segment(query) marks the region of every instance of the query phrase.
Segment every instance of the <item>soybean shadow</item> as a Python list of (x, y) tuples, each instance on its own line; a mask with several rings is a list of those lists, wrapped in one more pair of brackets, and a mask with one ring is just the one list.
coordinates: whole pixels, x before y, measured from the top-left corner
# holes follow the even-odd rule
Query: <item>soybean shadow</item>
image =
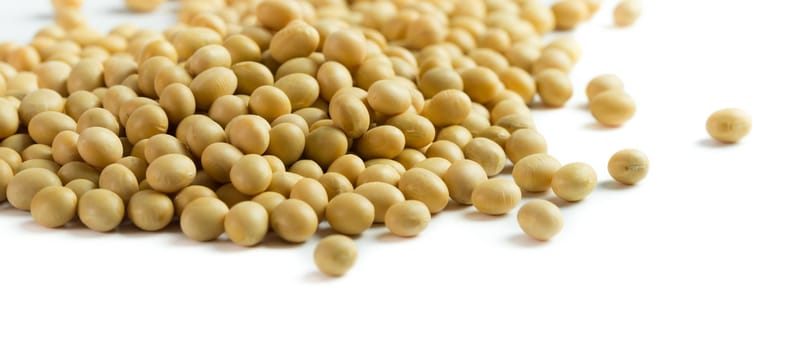
[(324, 274), (319, 271), (311, 271), (304, 275), (304, 281), (310, 283), (327, 283), (338, 280), (338, 277), (331, 276)]
[(619, 191), (628, 189), (634, 187), (632, 186), (623, 184), (613, 180), (607, 180), (600, 183), (599, 187), (603, 189), (608, 190)]
[(699, 145), (705, 148), (715, 149), (728, 148), (734, 147), (737, 143), (725, 143), (717, 141), (713, 139), (707, 138), (703, 138), (705, 139), (701, 139), (696, 143)]
[(543, 241), (539, 241), (532, 238), (523, 233), (519, 233), (511, 236), (507, 240), (511, 243), (518, 246), (529, 248), (540, 248), (545, 246), (550, 242)]

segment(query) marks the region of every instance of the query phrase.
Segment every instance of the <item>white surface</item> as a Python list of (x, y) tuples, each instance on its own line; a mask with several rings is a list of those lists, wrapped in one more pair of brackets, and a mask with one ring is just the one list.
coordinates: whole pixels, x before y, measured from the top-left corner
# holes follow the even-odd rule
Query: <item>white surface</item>
[[(786, 283), (789, 240), (784, 199), (788, 196), (785, 160), (788, 125), (786, 111), (787, 54), (784, 35), (789, 31), (782, 1), (646, 1), (645, 17), (629, 30), (611, 28), (611, 0), (593, 21), (576, 31), (586, 50), (572, 76), (578, 88), (568, 109), (534, 112), (539, 127), (550, 143), (550, 151), (563, 162), (588, 161), (598, 170), (601, 185), (585, 202), (564, 206), (566, 229), (549, 244), (537, 244), (521, 234), (513, 215), (492, 219), (475, 214), (472, 208), (438, 214), (426, 233), (414, 239), (394, 239), (379, 228), (358, 239), (360, 254), (356, 267), (344, 278), (328, 279), (316, 272), (311, 257), (316, 238), (303, 245), (238, 248), (227, 242), (199, 244), (173, 233), (142, 234), (129, 229), (106, 235), (80, 229), (48, 230), (36, 227), (26, 213), (0, 209), (0, 349), (318, 348), (369, 349), (523, 349), (786, 349), (789, 345), (789, 287)], [(622, 129), (600, 129), (584, 109), (583, 85), (593, 76), (607, 71), (619, 74), (638, 103), (638, 116)], [(739, 145), (723, 147), (709, 141), (703, 124), (710, 113), (724, 107), (743, 107), (754, 116), (754, 132)], [(609, 155), (626, 146), (640, 148), (650, 155), (653, 167), (648, 179), (634, 188), (621, 188), (611, 183), (605, 168)], [(47, 0), (2, 3), (0, 39), (26, 38), (47, 21)], [(119, 22), (120, 1), (86, 1), (104, 30)], [(126, 16), (132, 20), (165, 26), (169, 14), (162, 10), (153, 16)]]

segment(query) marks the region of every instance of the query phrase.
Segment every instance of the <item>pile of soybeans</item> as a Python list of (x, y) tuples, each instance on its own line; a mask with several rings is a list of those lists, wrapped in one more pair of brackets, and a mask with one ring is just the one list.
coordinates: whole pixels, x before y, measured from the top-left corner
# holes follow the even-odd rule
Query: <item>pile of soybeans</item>
[[(519, 226), (533, 239), (548, 240), (563, 229), (562, 211), (551, 201), (534, 199), (522, 202), (522, 193), (552, 191), (561, 201), (582, 201), (594, 190), (599, 179), (592, 166), (579, 162), (564, 164), (547, 153), (547, 144), (533, 120), (529, 105), (561, 108), (575, 91), (568, 75), (581, 56), (580, 44), (569, 35), (547, 40), (552, 31), (570, 31), (596, 13), (602, 0), (560, 0), (550, 5), (538, 0), (396, 0), (386, 1), (300, 0), (180, 0), (177, 23), (163, 32), (120, 24), (106, 34), (91, 28), (81, 10), (83, 0), (53, 0), (55, 23), (38, 31), (29, 44), (1, 43), (0, 52), (0, 199), (31, 213), (34, 222), (53, 229), (77, 220), (96, 232), (111, 232), (127, 220), (142, 231), (159, 231), (176, 221), (187, 238), (209, 242), (223, 235), (236, 244), (255, 247), (269, 234), (295, 244), (310, 240), (324, 219), (334, 233), (320, 240), (313, 255), (321, 272), (341, 276), (353, 266), (358, 251), (352, 238), (381, 223), (395, 236), (418, 236), (450, 200), (488, 215), (504, 215), (516, 209)], [(635, 116), (636, 104), (618, 77), (607, 73), (592, 80), (585, 88), (591, 114), (602, 126), (619, 127)], [(713, 114), (706, 125), (710, 135), (722, 142), (736, 142), (750, 131), (750, 117), (739, 109), (724, 109)], [(650, 163), (643, 152), (629, 148), (612, 155), (608, 167), (611, 178), (631, 186), (646, 177)], [(623, 0), (612, 15), (617, 26), (631, 26), (641, 14), (640, 0)], [(154, 11), (164, 0), (125, 0), (129, 11)], [(498, 176), (510, 163), (513, 176)]]

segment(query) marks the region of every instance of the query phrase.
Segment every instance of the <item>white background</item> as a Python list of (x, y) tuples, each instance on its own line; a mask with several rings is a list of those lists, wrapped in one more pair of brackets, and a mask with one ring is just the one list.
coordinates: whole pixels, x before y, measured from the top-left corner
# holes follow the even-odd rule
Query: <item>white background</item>
[[(624, 30), (611, 27), (611, 1), (605, 1), (603, 11), (575, 32), (584, 45), (583, 58), (571, 75), (578, 89), (567, 109), (534, 112), (538, 126), (561, 162), (586, 161), (595, 167), (601, 180), (597, 190), (583, 202), (564, 206), (565, 229), (550, 243), (540, 245), (521, 234), (513, 215), (491, 219), (459, 207), (436, 216), (427, 231), (415, 239), (398, 239), (377, 228), (357, 240), (360, 253), (356, 267), (341, 279), (327, 278), (316, 272), (311, 257), (317, 238), (301, 245), (270, 244), (247, 250), (225, 241), (197, 244), (176, 233), (139, 233), (127, 227), (114, 234), (93, 233), (78, 227), (53, 231), (36, 227), (27, 213), (0, 208), (0, 349), (318, 348), (365, 349), (524, 349), (789, 349), (789, 229), (787, 223), (787, 137), (788, 25), (783, 1), (647, 0), (644, 16), (634, 27)], [(638, 103), (638, 115), (622, 129), (599, 128), (585, 109), (584, 85), (592, 76), (609, 72), (618, 74)], [(4, 1), (0, 13), (0, 40), (26, 40), (51, 18), (47, 0)], [(704, 122), (710, 113), (724, 107), (742, 107), (754, 116), (754, 132), (739, 145), (722, 146), (708, 139)], [(612, 183), (605, 169), (609, 155), (625, 147), (641, 148), (651, 157), (652, 171), (640, 185), (626, 189)], [(92, 23), (105, 30), (126, 20), (162, 28), (172, 21), (172, 14), (163, 9), (151, 16), (123, 14), (121, 1), (86, 0)]]

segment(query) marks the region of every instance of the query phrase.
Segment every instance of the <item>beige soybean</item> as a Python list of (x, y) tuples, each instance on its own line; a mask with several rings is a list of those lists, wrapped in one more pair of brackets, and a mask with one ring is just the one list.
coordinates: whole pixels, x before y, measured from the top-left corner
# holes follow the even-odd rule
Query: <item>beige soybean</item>
[(472, 98), (464, 92), (457, 90), (444, 90), (426, 102), (424, 107), (421, 113), (438, 127), (461, 124), (468, 118), (472, 108)]
[(65, 186), (73, 191), (76, 195), (78, 199), (81, 198), (84, 193), (97, 188), (97, 185), (93, 182), (89, 180), (85, 179), (74, 179), (66, 184)]
[(250, 199), (264, 207), (269, 215), (273, 209), (287, 198), (281, 194), (277, 192), (270, 191), (266, 191)]
[[(138, 66), (136, 62), (132, 58), (124, 56), (112, 56), (103, 62), (104, 74), (104, 82), (106, 86), (110, 87), (121, 84), (127, 77), (137, 72)], [(66, 70), (63, 68), (57, 68), (60, 69)], [(70, 66), (68, 71), (70, 72)]]
[(341, 63), (333, 61), (328, 61), (320, 65), (316, 74), (316, 78), (319, 84), (321, 97), (329, 102), (338, 90), (345, 88), (353, 87), (353, 78), (349, 70)]
[(322, 60), (310, 58), (314, 55), (319, 55), (317, 52), (309, 57), (300, 57), (292, 58), (281, 64), (276, 71), (275, 76), (275, 81), (276, 81), (290, 74), (301, 73), (317, 78), (317, 73)]
[(529, 201), (520, 208), (517, 214), (517, 221), (523, 232), (532, 238), (541, 241), (548, 241), (563, 229), (563, 217), (561, 211), (556, 205), (549, 201), (541, 199), (535, 199)]
[(146, 139), (158, 134), (162, 134), (167, 132), (169, 125), (169, 121), (166, 113), (162, 108), (155, 104), (148, 104), (140, 107), (130, 114), (125, 125), (126, 136), (133, 145), (141, 140)]
[(144, 159), (132, 156), (127, 156), (115, 162), (124, 166), (128, 168), (132, 171), (139, 182), (145, 179), (145, 172), (148, 166), (148, 163)]
[(274, 81), (274, 78), (271, 70), (261, 63), (255, 62), (241, 62), (233, 65), (231, 67), (238, 80), (238, 93), (251, 95), (258, 87), (272, 85)]
[(388, 125), (381, 125), (373, 128), (363, 134), (361, 138), (356, 141), (355, 145), (357, 154), (363, 159), (384, 158), (391, 159), (397, 156), (405, 147), (405, 137), (402, 131), (394, 126)]
[(593, 168), (587, 164), (579, 162), (575, 162), (563, 166), (554, 174), (551, 187), (556, 195), (560, 198), (570, 202), (574, 202), (579, 201), (585, 198), (593, 191), (597, 184), (597, 175)]
[(65, 109), (65, 99), (56, 91), (48, 89), (40, 89), (27, 94), (21, 101), (20, 105), (18, 107), (18, 116), (24, 125), (28, 125), (32, 118), (42, 112), (48, 111), (57, 112), (63, 112)]
[(303, 178), (303, 176), (291, 172), (283, 171), (281, 172), (274, 172), (272, 175), (272, 180), (269, 186), (268, 191), (278, 192), (284, 196), (289, 197), (292, 189), (296, 182), (297, 182)]
[(194, 156), (201, 156), (208, 146), (215, 143), (222, 143), (226, 141), (227, 136), (221, 125), (206, 116), (197, 114), (185, 118), (178, 126), (176, 130), (176, 137), (187, 145), (187, 146)]
[(50, 228), (55, 228), (63, 226), (70, 221), (76, 216), (78, 196), (72, 190), (66, 187), (56, 186), (45, 187), (32, 198), (30, 211), (34, 222), (42, 226)]
[(193, 77), (187, 70), (184, 64), (177, 64), (179, 65), (171, 66), (166, 69), (161, 69), (156, 72), (153, 82), (154, 89), (154, 93), (161, 98), (166, 87), (172, 84), (182, 84), (187, 85), (191, 83)]
[(365, 161), (365, 167), (370, 167), (374, 165), (381, 164), (388, 165), (395, 169), (401, 176), (406, 170), (403, 165), (392, 159), (382, 158), (376, 158)]
[(274, 85), (277, 89), (281, 90), (288, 97), (292, 109), (295, 110), (311, 106), (319, 97), (320, 88), (316, 79), (309, 75), (302, 73), (292, 73), (276, 81)]
[(624, 90), (624, 84), (621, 79), (617, 76), (612, 74), (603, 74), (596, 77), (589, 81), (586, 87), (585, 92), (588, 99), (590, 101), (595, 97), (600, 94), (607, 91), (612, 90)]
[(321, 176), (318, 180), (323, 186), (326, 191), (327, 195), (330, 200), (342, 193), (348, 192), (352, 192), (354, 188), (353, 184), (344, 176), (342, 174), (331, 172), (327, 172)]
[(422, 202), (417, 200), (407, 200), (393, 205), (387, 210), (384, 221), (387, 228), (392, 234), (403, 237), (412, 237), (417, 235), (426, 229), (430, 222), (431, 218), (431, 213), (427, 206)]
[(503, 149), (495, 142), (489, 139), (480, 137), (476, 137), (469, 142), (463, 149), (465, 157), (478, 163), (482, 166), (488, 176), (493, 176), (498, 174), (503, 170), (506, 163), (506, 155)]
[(221, 67), (212, 67), (202, 72), (193, 79), (189, 85), (189, 87), (194, 95), (197, 108), (203, 110), (207, 110), (216, 99), (222, 96), (233, 94), (237, 88), (238, 80), (234, 73), (229, 68)]
[(198, 49), (204, 46), (212, 44), (221, 44), (222, 40), (221, 36), (213, 30), (201, 27), (189, 27), (178, 31), (173, 37), (171, 41), (177, 52), (179, 61), (183, 61), (187, 59)]
[(241, 192), (248, 195), (256, 195), (266, 190), (271, 183), (272, 173), (270, 166), (263, 156), (256, 154), (248, 154), (239, 158), (232, 166), (229, 173), (229, 177), (232, 184)]
[(92, 92), (84, 90), (80, 90), (72, 93), (66, 100), (64, 108), (64, 113), (68, 115), (73, 119), (76, 120), (86, 111), (92, 108), (101, 107), (101, 98)]
[(77, 124), (72, 118), (62, 113), (50, 111), (46, 111), (38, 114), (31, 119), (28, 125), (28, 133), (35, 142), (48, 145), (51, 145), (53, 139), (59, 132), (67, 130), (72, 131), (76, 130)]
[(266, 154), (273, 155), (279, 158), (287, 166), (299, 160), (303, 153), (306, 145), (306, 140), (305, 133), (296, 125), (289, 123), (282, 123), (271, 128), (269, 135), (270, 142)]
[(192, 76), (196, 76), (210, 68), (217, 67), (222, 67), (229, 68), (232, 62), (230, 54), (227, 49), (220, 45), (214, 44), (210, 44), (202, 47), (196, 50), (186, 63), (186, 67), (188, 71)]
[(143, 190), (134, 194), (128, 202), (127, 210), (129, 218), (134, 225), (140, 229), (146, 231), (158, 231), (168, 226), (172, 221), (175, 212), (175, 208), (172, 200), (166, 194), (151, 190)]
[(93, 59), (87, 58), (81, 60), (75, 65), (73, 66), (67, 81), (67, 89), (70, 94), (80, 90), (91, 91), (99, 87), (104, 86), (104, 68), (102, 62), (98, 59)]
[(14, 150), (10, 148), (6, 147), (0, 147), (0, 160), (4, 161), (15, 173), (23, 161), (20, 154)]
[(102, 170), (99, 177), (99, 188), (107, 189), (115, 193), (120, 196), (124, 203), (128, 203), (129, 199), (140, 190), (137, 178), (133, 172), (128, 168), (120, 164), (115, 163), (109, 165)]
[(67, 183), (75, 179), (87, 179), (94, 183), (98, 184), (100, 175), (100, 172), (92, 166), (82, 161), (73, 161), (65, 164), (58, 170), (57, 174), (63, 183)]
[(631, 96), (619, 90), (611, 90), (597, 94), (590, 102), (589, 105), (590, 111), (596, 120), (603, 125), (613, 127), (621, 126), (632, 118), (636, 111), (636, 107), (635, 102)]
[(341, 276), (351, 269), (355, 263), (358, 255), (358, 251), (355, 242), (346, 236), (340, 235), (330, 235), (321, 239), (316, 247), (313, 255), (313, 259), (318, 269), (323, 273), (332, 276)]
[(285, 123), (294, 125), (298, 127), (305, 136), (309, 135), (310, 128), (307, 122), (304, 118), (297, 114), (289, 113), (290, 114), (283, 115), (277, 118), (272, 122), (271, 121), (271, 126), (274, 127), (280, 124), (285, 124)]
[(204, 170), (200, 169), (197, 173), (194, 179), (190, 185), (198, 185), (207, 187), (213, 189), (220, 185), (208, 175)]
[(215, 192), (210, 188), (200, 185), (191, 185), (180, 190), (173, 200), (174, 207), (175, 211), (175, 215), (180, 217), (183, 210), (188, 204), (194, 200), (199, 198), (206, 197), (218, 198)]
[(377, 112), (387, 115), (395, 115), (405, 112), (411, 105), (411, 95), (405, 87), (393, 80), (379, 80), (371, 85), (368, 90), (367, 100), (370, 106)]
[(464, 87), (462, 77), (453, 69), (446, 67), (436, 67), (427, 71), (422, 75), (420, 77), (418, 81), (419, 90), (424, 94), (425, 98), (431, 98), (442, 91), (451, 89), (456, 90), (463, 91)]
[(159, 103), (161, 108), (165, 111), (170, 123), (174, 125), (178, 123), (188, 116), (194, 114), (196, 109), (196, 101), (192, 92), (189, 87), (181, 83), (173, 83), (164, 88), (161, 92)]
[(375, 164), (365, 168), (357, 177), (356, 186), (371, 182), (381, 182), (390, 184), (396, 186), (400, 180), (401, 176), (397, 170), (391, 166), (386, 164)]
[(293, 243), (302, 243), (314, 235), (317, 230), (319, 221), (317, 215), (311, 206), (305, 202), (297, 199), (287, 199), (272, 210), (270, 218), (270, 224), (274, 231), (284, 240)]
[(308, 24), (300, 20), (295, 20), (290, 22), (273, 36), (270, 43), (269, 50), (273, 58), (279, 62), (284, 62), (295, 57), (304, 57), (308, 56), (316, 50), (318, 46), (320, 38), (318, 31)]
[(197, 171), (194, 162), (187, 156), (180, 154), (169, 154), (158, 157), (150, 163), (146, 171), (146, 179), (151, 188), (157, 191), (165, 193), (175, 193), (191, 184), (195, 177)]
[(471, 200), (473, 205), (479, 212), (490, 215), (503, 215), (513, 210), (521, 199), (521, 190), (511, 179), (503, 178), (494, 178), (485, 181), (476, 186), (472, 193)]
[(405, 172), (398, 183), (398, 187), (406, 198), (410, 200), (419, 200), (427, 205), (431, 213), (437, 213), (443, 210), (447, 206), (449, 199), (449, 191), (447, 186), (439, 176), (428, 170), (420, 168), (412, 168)]
[(351, 94), (343, 94), (339, 93), (334, 95), (329, 104), (329, 114), (335, 125), (344, 131), (349, 138), (357, 138), (363, 135), (368, 129), (371, 122), (369, 112), (364, 102), (359, 98)]
[(643, 10), (643, 2), (640, 0), (622, 0), (615, 8), (613, 14), (615, 25), (619, 27), (625, 27), (633, 25), (641, 15)]
[(556, 69), (566, 73), (569, 73), (573, 67), (573, 62), (569, 55), (562, 50), (555, 48), (545, 48), (540, 56), (534, 64), (532, 68), (533, 73), (536, 74), (546, 69)]
[(229, 239), (236, 244), (249, 247), (259, 244), (265, 237), (268, 231), (269, 221), (269, 217), (268, 213), (264, 207), (256, 202), (252, 201), (245, 201), (237, 204), (230, 209), (225, 218), (224, 223), (224, 227)]
[(572, 83), (566, 73), (556, 69), (546, 69), (534, 75), (537, 88), (537, 91), (543, 103), (549, 107), (563, 107), (571, 97), (573, 93)]
[(279, 30), (286, 26), (291, 21), (302, 18), (301, 10), (298, 4), (287, 0), (272, 0), (260, 3), (256, 8), (256, 15), (259, 22), (265, 27), (275, 30)]
[(210, 145), (205, 149), (200, 158), (203, 169), (210, 178), (218, 182), (223, 183), (231, 182), (230, 173), (233, 166), (245, 155), (237, 149), (228, 143), (217, 142)]
[(418, 163), (426, 159), (426, 156), (420, 151), (416, 149), (410, 148), (405, 148), (398, 156), (393, 160), (403, 165), (406, 170), (412, 168)]
[(312, 207), (318, 217), (319, 221), (323, 219), (327, 205), (329, 200), (326, 191), (321, 183), (317, 180), (310, 178), (302, 178), (293, 185), (290, 192), (290, 198), (300, 200), (306, 203)]
[(586, 4), (581, 0), (561, 0), (551, 5), (551, 10), (554, 14), (556, 29), (561, 30), (572, 30), (588, 17), (588, 9)]
[(118, 118), (114, 116), (111, 112), (103, 108), (91, 108), (80, 115), (77, 121), (76, 130), (79, 133), (90, 127), (102, 127), (110, 130), (116, 134), (120, 134), (120, 126)]
[(16, 134), (19, 128), (20, 124), (20, 119), (18, 114), (18, 110), (11, 103), (4, 101), (0, 101), (0, 139), (3, 139), (12, 135)]
[(78, 216), (81, 222), (90, 229), (97, 232), (108, 232), (115, 229), (121, 223), (125, 216), (125, 208), (123, 200), (116, 194), (111, 191), (104, 189), (94, 189), (86, 192), (79, 198), (78, 205)]
[(394, 126), (399, 129), (404, 134), (405, 140), (405, 146), (413, 148), (421, 148), (430, 144), (436, 137), (436, 130), (432, 121), (424, 117), (413, 113), (407, 112), (387, 119), (386, 124)]
[(543, 153), (537, 153), (522, 158), (513, 165), (512, 175), (515, 182), (522, 190), (529, 192), (543, 192), (550, 189), (554, 174), (561, 168), (560, 162), (550, 155)]
[(498, 77), (494, 71), (485, 67), (475, 67), (464, 70), (460, 73), (463, 80), (464, 92), (474, 101), (480, 103), (486, 103), (490, 101), (504, 88)]
[(336, 61), (347, 67), (356, 67), (362, 64), (367, 56), (367, 47), (363, 36), (355, 31), (348, 29), (340, 29), (329, 34), (325, 40), (322, 49), (327, 61)]
[(6, 199), (7, 188), (10, 182), (14, 176), (14, 169), (4, 161), (0, 159), (0, 202), (5, 201)]
[(327, 172), (333, 172), (338, 173), (344, 176), (352, 183), (356, 183), (358, 176), (366, 167), (364, 162), (358, 155), (352, 154), (346, 154), (336, 159), (329, 167)]
[(450, 161), (444, 158), (436, 157), (431, 157), (423, 160), (414, 165), (413, 168), (421, 168), (426, 169), (443, 178), (446, 174), (449, 168), (452, 164)]
[(505, 88), (514, 92), (526, 103), (532, 103), (536, 90), (536, 83), (533, 77), (524, 70), (518, 67), (510, 67), (499, 73), (499, 77)]
[(473, 138), (473, 134), (469, 130), (464, 127), (460, 125), (452, 125), (441, 129), (435, 137), (436, 141), (443, 140), (449, 141), (457, 145), (462, 148)]
[(369, 200), (375, 206), (375, 212), (374, 223), (383, 223), (386, 212), (392, 205), (406, 200), (401, 191), (396, 187), (389, 184), (378, 182), (372, 182), (359, 185), (354, 191), (355, 193), (360, 194)]
[(465, 159), (454, 162), (447, 170), (443, 177), (448, 189), (450, 198), (456, 202), (463, 205), (472, 205), (472, 194), (475, 188), (480, 184), (486, 181), (488, 177), (484, 169), (477, 163), (471, 160)]
[(32, 168), (42, 168), (50, 171), (55, 173), (59, 170), (60, 166), (55, 162), (51, 160), (47, 159), (28, 159), (30, 160), (23, 161), (18, 170), (22, 170)]
[(611, 157), (608, 163), (608, 172), (616, 181), (626, 185), (633, 185), (639, 182), (645, 178), (649, 170), (649, 160), (646, 154), (640, 150), (632, 149), (625, 149), (617, 152)]
[(752, 127), (752, 117), (746, 111), (735, 108), (727, 108), (715, 112), (706, 120), (706, 128), (709, 135), (714, 139), (723, 143), (734, 143), (738, 142), (750, 132)]
[[(24, 133), (12, 135), (4, 139), (0, 143), (0, 147), (8, 148), (19, 154), (26, 148), (36, 143), (29, 135)], [(21, 155), (20, 157), (20, 164), (21, 162)]]
[(208, 116), (218, 123), (223, 127), (224, 127), (237, 116), (248, 114), (248, 100), (244, 97), (233, 95), (226, 95), (218, 98), (211, 106), (208, 111)]
[(446, 159), (453, 163), (458, 160), (464, 159), (465, 157), (462, 148), (456, 144), (450, 141), (444, 140), (437, 140), (430, 145), (425, 152), (425, 156), (429, 158), (432, 157), (438, 157)]
[(151, 163), (158, 157), (168, 154), (181, 154), (187, 156), (191, 155), (185, 144), (172, 135), (166, 134), (158, 134), (149, 138), (145, 144), (144, 153), (145, 159), (147, 163)]
[(251, 38), (242, 34), (232, 34), (234, 35), (227, 36), (223, 42), (223, 46), (227, 49), (231, 56), (231, 60), (233, 64), (247, 61), (256, 62), (261, 59), (261, 47)]
[(292, 110), (292, 106), (289, 98), (287, 94), (281, 90), (273, 86), (261, 86), (254, 90), (254, 91), (250, 97), (249, 108), (251, 112), (264, 118), (270, 122), (283, 115), (290, 113)]
[(519, 129), (512, 133), (505, 143), (504, 149), (508, 159), (514, 164), (524, 157), (534, 154), (547, 152), (547, 143), (544, 137), (538, 132), (532, 129)]
[(269, 132), (271, 127), (267, 121), (261, 117), (256, 115), (244, 114), (246, 115), (240, 115), (232, 119), (225, 127), (225, 131), (229, 143), (233, 145), (246, 154), (263, 154), (267, 149), (269, 145)]
[(34, 144), (24, 149), (21, 155), (23, 160), (40, 159), (53, 160), (52, 147), (44, 144)]
[(336, 195), (328, 204), (325, 213), (326, 219), (333, 230), (343, 234), (354, 235), (360, 234), (372, 226), (375, 217), (375, 207), (368, 199), (359, 194), (351, 192), (347, 192)]
[(304, 157), (313, 160), (323, 168), (327, 168), (336, 160), (340, 157), (346, 154), (349, 147), (349, 140), (343, 131), (333, 126), (326, 126), (315, 129), (307, 135), (305, 142)]
[(217, 198), (211, 197), (201, 197), (193, 200), (184, 207), (179, 219), (182, 232), (189, 238), (193, 240), (202, 242), (216, 240), (225, 231), (224, 224), (225, 218), (229, 211), (228, 207), (224, 202)]
[(316, 179), (323, 175), (323, 171), (320, 165), (316, 162), (310, 159), (302, 159), (297, 161), (291, 165), (288, 171), (295, 173), (307, 178)]
[(84, 0), (52, 0), (52, 6), (57, 10), (59, 10), (63, 8), (76, 8), (78, 9), (82, 7), (83, 1)]
[(130, 10), (136, 12), (151, 12), (155, 10), (162, 4), (166, 1), (164, 0), (125, 0), (126, 7)]
[(107, 129), (99, 127), (90, 127), (81, 132), (77, 141), (77, 149), (80, 156), (85, 162), (97, 168), (102, 168), (119, 160), (123, 157), (123, 146), (118, 136), (111, 131)]
[(166, 57), (162, 56), (155, 56), (140, 62), (138, 70), (138, 86), (143, 95), (152, 98), (156, 98), (155, 81), (156, 76), (162, 71), (172, 70), (174, 65), (173, 61)]
[(6, 95), (21, 99), (26, 95), (34, 91), (38, 88), (37, 76), (31, 72), (21, 72), (10, 78), (9, 77), (7, 84)]

